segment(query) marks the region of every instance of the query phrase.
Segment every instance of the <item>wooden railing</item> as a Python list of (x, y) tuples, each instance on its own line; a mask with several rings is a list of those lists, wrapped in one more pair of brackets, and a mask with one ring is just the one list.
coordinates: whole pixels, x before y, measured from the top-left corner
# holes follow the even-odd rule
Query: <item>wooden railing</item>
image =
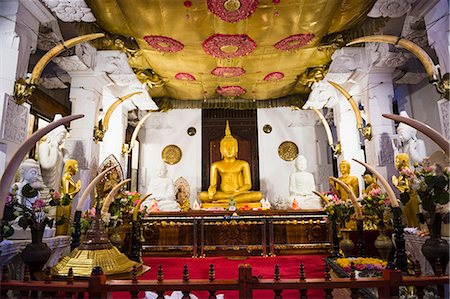
[(87, 281), (73, 281), (73, 275), (68, 275), (67, 281), (52, 281), (50, 275), (46, 273), (44, 281), (31, 281), (26, 272), (24, 281), (8, 280), (7, 274), (4, 270), (0, 286), (0, 298), (6, 298), (6, 292), (10, 290), (18, 292), (22, 298), (35, 297), (37, 291), (43, 292), (49, 297), (57, 293), (65, 293), (66, 298), (70, 298), (74, 295), (83, 297), (83, 293), (87, 292), (90, 298), (107, 298), (109, 293), (116, 292), (128, 292), (131, 298), (138, 298), (139, 292), (152, 291), (156, 293), (159, 298), (164, 298), (164, 292), (177, 290), (183, 292), (183, 298), (190, 298), (189, 294), (193, 291), (208, 291), (209, 299), (216, 298), (216, 291), (233, 290), (238, 292), (239, 298), (253, 298), (253, 290), (273, 290), (274, 298), (282, 298), (283, 290), (299, 290), (299, 298), (308, 298), (308, 290), (324, 290), (324, 298), (333, 298), (333, 289), (350, 289), (351, 298), (360, 298), (359, 289), (374, 288), (378, 290), (378, 298), (390, 298), (398, 296), (400, 286), (414, 286), (419, 299), (424, 297), (424, 286), (437, 285), (440, 298), (444, 298), (444, 285), (449, 284), (449, 276), (404, 276), (400, 270), (383, 270), (382, 277), (370, 278), (356, 278), (353, 271), (349, 278), (331, 278), (329, 267), (325, 265), (324, 278), (306, 278), (301, 264), (298, 279), (280, 279), (279, 267), (275, 266), (273, 279), (260, 279), (253, 275), (251, 266), (247, 264), (239, 265), (238, 279), (216, 280), (213, 266), (211, 265), (209, 271), (209, 279), (189, 279), (189, 272), (185, 265), (182, 279), (174, 280), (164, 280), (161, 266), (158, 271), (156, 280), (139, 280), (136, 275), (137, 271), (132, 271), (132, 279), (124, 280), (107, 280), (101, 269), (94, 269), (92, 274)]

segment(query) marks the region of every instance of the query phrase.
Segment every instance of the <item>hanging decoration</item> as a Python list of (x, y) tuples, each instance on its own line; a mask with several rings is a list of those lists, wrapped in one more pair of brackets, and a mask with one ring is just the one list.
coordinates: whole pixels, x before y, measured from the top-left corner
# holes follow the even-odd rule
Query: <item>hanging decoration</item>
[(294, 50), (306, 45), (308, 43), (316, 36), (313, 34), (309, 33), (307, 34), (302, 34), (292, 35), (276, 43), (276, 44), (273, 46), (279, 50), (287, 51)]
[(184, 45), (180, 42), (176, 40), (169, 37), (163, 36), (148, 36), (148, 35), (143, 37), (144, 39), (148, 44), (148, 45), (161, 52), (162, 52), (174, 53), (180, 51), (184, 48)]
[(256, 43), (249, 36), (245, 34), (237, 35), (215, 34), (204, 41), (202, 45), (205, 52), (213, 57), (226, 59), (229, 58), (241, 57), (246, 55), (252, 52), (256, 47)]
[(242, 75), (246, 72), (245, 71), (243, 68), (239, 67), (217, 67), (211, 71), (211, 75), (212, 74), (218, 77), (226, 77), (224, 78), (237, 77)]
[(245, 89), (239, 86), (224, 86), (222, 87), (218, 87), (216, 91), (218, 93), (226, 97), (236, 97), (241, 95), (245, 93), (246, 91)]
[(280, 72), (271, 72), (265, 76), (263, 80), (266, 81), (278, 81), (284, 78), (284, 74)]
[(211, 12), (222, 20), (226, 22), (230, 22), (232, 23), (240, 21), (250, 16), (256, 9), (259, 3), (259, 0), (208, 0), (207, 3), (208, 8)]
[(175, 76), (175, 78), (179, 80), (190, 81), (196, 81), (196, 78), (192, 75), (188, 73), (177, 73)]

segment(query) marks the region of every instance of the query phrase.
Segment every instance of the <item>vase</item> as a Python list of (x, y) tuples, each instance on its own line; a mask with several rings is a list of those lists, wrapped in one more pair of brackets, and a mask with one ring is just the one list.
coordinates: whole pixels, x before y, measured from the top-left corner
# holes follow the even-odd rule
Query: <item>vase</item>
[(439, 259), (442, 267), (442, 272), (445, 272), (449, 259), (449, 243), (445, 240), (440, 237), (442, 216), (440, 213), (436, 213), (433, 218), (431, 225), (430, 238), (426, 240), (422, 247), (422, 252), (425, 257), (432, 267), (436, 274), (436, 260)]
[(393, 247), (393, 243), (391, 239), (387, 235), (386, 237), (386, 232), (384, 226), (378, 226), (379, 228), (379, 234), (374, 243), (375, 248), (377, 249), (380, 256), (384, 261), (387, 261), (389, 257), (391, 251)]
[(339, 247), (343, 252), (345, 256), (346, 257), (350, 256), (353, 250), (354, 246), (355, 246), (353, 241), (350, 238), (350, 230), (341, 230), (342, 238), (342, 239), (339, 243)]
[(48, 222), (47, 218), (40, 223), (33, 222), (30, 224), (31, 234), (32, 241), (22, 250), (21, 256), (24, 263), (29, 266), (30, 273), (34, 273), (42, 270), (42, 269), (47, 262), (51, 255), (52, 251), (47, 245), (46, 243), (42, 242), (45, 226)]

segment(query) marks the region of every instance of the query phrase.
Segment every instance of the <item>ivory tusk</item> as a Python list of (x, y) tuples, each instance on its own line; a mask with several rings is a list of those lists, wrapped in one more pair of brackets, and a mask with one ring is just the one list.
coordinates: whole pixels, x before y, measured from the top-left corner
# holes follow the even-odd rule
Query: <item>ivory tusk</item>
[(131, 179), (127, 179), (114, 186), (114, 187), (108, 194), (104, 201), (101, 211), (103, 213), (104, 213), (108, 212), (110, 205), (114, 199), (115, 195), (117, 194), (121, 187), (131, 181)]
[(340, 180), (334, 177), (329, 177), (329, 179), (330, 179), (337, 183), (348, 193), (349, 197), (353, 204), (355, 212), (356, 220), (362, 220), (362, 214), (361, 207), (358, 202), (356, 197), (352, 190), (351, 190), (347, 184)]
[(152, 112), (156, 112), (159, 110), (150, 110), (138, 123), (134, 130), (131, 138), (130, 145), (128, 150), (131, 151), (131, 150), (134, 146), (139, 132), (141, 128), (145, 122), (147, 118), (151, 115)]
[(320, 192), (313, 190), (312, 192), (321, 198), (322, 200), (325, 204), (329, 204), (329, 201), (326, 196), (325, 196)]
[(323, 125), (326, 132), (327, 137), (328, 141), (328, 144), (331, 148), (334, 144), (334, 142), (333, 140), (331, 131), (330, 127), (328, 123), (321, 112), (317, 109), (312, 107), (311, 108), (317, 115), (321, 121)]
[(102, 33), (94, 33), (76, 37), (63, 42), (63, 43), (57, 45), (51, 49), (43, 56), (41, 58), (37, 63), (33, 69), (30, 80), (30, 84), (36, 84), (41, 75), (44, 68), (53, 58), (59, 54), (64, 50), (72, 47), (80, 43), (85, 42), (99, 38), (106, 36)]
[(150, 196), (153, 194), (150, 194), (152, 193), (148, 194), (141, 198), (136, 205), (133, 210), (133, 213), (132, 220), (135, 221), (137, 220), (137, 216), (140, 209), (140, 206), (142, 202)]
[(382, 114), (383, 117), (399, 122), (402, 122), (416, 129), (421, 132), (435, 142), (445, 153), (448, 157), (449, 155), (450, 142), (446, 138), (437, 131), (429, 126), (415, 119), (393, 114)]
[(80, 209), (82, 209), (87, 198), (87, 197), (91, 191), (96, 185), (104, 175), (116, 167), (118, 166), (112, 166), (108, 168), (95, 177), (91, 182), (86, 188), (80, 198), (77, 205), (76, 210), (79, 211), (83, 211)]
[(389, 184), (384, 178), (377, 170), (366, 163), (365, 163), (356, 159), (352, 159), (356, 162), (366, 167), (372, 174), (376, 176), (378, 180), (384, 188), (391, 202), (391, 207), (395, 208), (399, 206), (398, 201), (395, 194), (393, 190)]
[(347, 99), (351, 106), (353, 111), (356, 118), (357, 125), (358, 129), (362, 130), (363, 126), (362, 119), (360, 112), (356, 103), (352, 96), (340, 85), (331, 81), (328, 81), (328, 83), (334, 87)]
[(20, 146), (7, 165), (2, 176), (0, 180), (0, 218), (3, 218), (4, 207), (5, 203), (5, 199), (9, 193), (10, 188), (15, 175), (15, 173), (18, 168), (24, 157), (39, 140), (45, 135), (49, 132), (61, 125), (69, 123), (71, 121), (84, 117), (84, 114), (73, 115), (64, 117), (58, 120), (52, 122), (45, 127), (40, 129), (34, 133)]
[(353, 45), (358, 43), (369, 42), (385, 42), (390, 44), (397, 45), (409, 51), (415, 55), (419, 59), (423, 65), (429, 77), (430, 82), (434, 82), (438, 80), (439, 76), (438, 71), (431, 58), (421, 47), (407, 39), (395, 36), (387, 35), (374, 35), (370, 36), (366, 36), (354, 39), (346, 45), (348, 46)]
[(103, 130), (106, 132), (108, 129), (109, 119), (110, 121), (111, 116), (114, 111), (121, 103), (135, 95), (143, 93), (141, 92), (134, 92), (121, 97), (120, 97), (110, 106), (105, 114), (103, 122)]

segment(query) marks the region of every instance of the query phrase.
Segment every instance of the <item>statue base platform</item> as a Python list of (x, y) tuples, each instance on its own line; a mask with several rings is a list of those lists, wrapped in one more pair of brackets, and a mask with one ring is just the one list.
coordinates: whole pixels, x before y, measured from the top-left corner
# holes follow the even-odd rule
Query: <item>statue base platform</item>
[[(219, 208), (228, 209), (228, 203), (202, 203), (202, 208), (205, 209), (210, 209)], [(255, 202), (251, 203), (236, 203), (236, 209), (243, 208), (246, 206), (250, 209), (257, 208), (261, 208), (261, 202)]]
[(240, 255), (253, 255), (272, 256), (283, 254), (328, 253), (330, 249), (330, 240), (331, 230), (329, 224), (325, 221), (326, 215), (323, 211), (301, 210), (276, 210), (224, 211), (214, 210), (208, 211), (201, 210), (185, 212), (161, 212), (153, 213), (143, 219), (143, 236), (145, 240), (142, 245), (144, 255), (159, 256), (182, 256), (203, 257), (207, 255), (235, 256)]

